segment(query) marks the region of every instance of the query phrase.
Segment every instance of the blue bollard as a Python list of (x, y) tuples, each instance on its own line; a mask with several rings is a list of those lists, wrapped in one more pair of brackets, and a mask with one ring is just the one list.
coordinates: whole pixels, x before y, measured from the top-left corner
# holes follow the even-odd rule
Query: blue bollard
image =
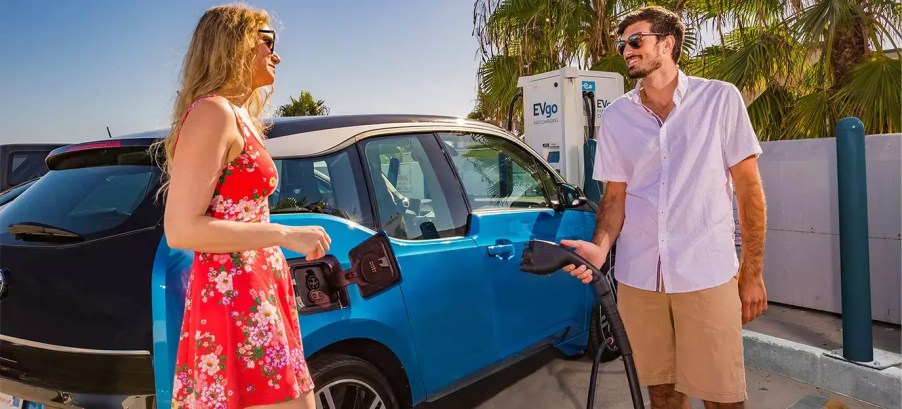
[(874, 360), (873, 355), (869, 260), (866, 166), (864, 125), (857, 117), (845, 117), (838, 122), (836, 128), (836, 136), (840, 254), (843, 339), (843, 357), (849, 361), (869, 362)]

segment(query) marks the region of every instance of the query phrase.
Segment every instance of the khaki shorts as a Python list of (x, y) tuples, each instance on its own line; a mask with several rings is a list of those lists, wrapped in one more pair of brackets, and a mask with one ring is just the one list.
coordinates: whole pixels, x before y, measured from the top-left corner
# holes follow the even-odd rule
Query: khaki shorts
[(736, 277), (717, 287), (692, 292), (667, 294), (660, 292), (641, 290), (618, 283), (618, 307), (630, 341), (640, 383), (645, 386), (665, 384), (675, 384), (676, 390), (687, 395), (709, 401), (725, 403), (743, 401), (747, 399), (742, 340), (741, 308)]

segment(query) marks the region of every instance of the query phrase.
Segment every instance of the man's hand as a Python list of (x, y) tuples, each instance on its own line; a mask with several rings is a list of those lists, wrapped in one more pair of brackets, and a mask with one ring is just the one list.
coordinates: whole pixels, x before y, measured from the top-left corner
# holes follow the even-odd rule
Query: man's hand
[[(593, 264), (597, 269), (603, 265), (607, 255), (607, 251), (593, 243), (580, 240), (562, 240), (561, 243), (564, 246), (575, 249), (575, 253)], [(592, 272), (586, 265), (576, 266), (571, 264), (564, 267), (563, 270), (569, 273), (586, 284), (590, 283), (592, 279)]]
[(739, 292), (742, 308), (742, 324), (744, 325), (764, 313), (767, 309), (767, 297), (766, 290), (763, 279), (759, 278), (746, 280), (740, 278), (738, 284)]

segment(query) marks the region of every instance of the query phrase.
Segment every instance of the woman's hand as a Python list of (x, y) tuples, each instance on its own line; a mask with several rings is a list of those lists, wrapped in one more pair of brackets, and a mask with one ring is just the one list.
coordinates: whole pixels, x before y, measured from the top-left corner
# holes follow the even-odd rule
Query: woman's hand
[(331, 239), (322, 227), (318, 226), (306, 226), (300, 227), (286, 226), (287, 231), (281, 245), (295, 252), (306, 255), (306, 260), (314, 260), (324, 257), (329, 250), (331, 243)]

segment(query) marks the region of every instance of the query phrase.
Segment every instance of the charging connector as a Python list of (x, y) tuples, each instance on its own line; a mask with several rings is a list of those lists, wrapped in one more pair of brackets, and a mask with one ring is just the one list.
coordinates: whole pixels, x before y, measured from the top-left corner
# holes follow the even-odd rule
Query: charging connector
[[(617, 344), (624, 363), (626, 373), (628, 378), (634, 408), (644, 408), (643, 401), (631, 349), (622, 320), (617, 309), (611, 286), (597, 267), (573, 252), (555, 243), (541, 240), (531, 240), (523, 253), (521, 261), (521, 271), (539, 275), (548, 275), (558, 271), (568, 265), (580, 266), (584, 265), (592, 271), (591, 287), (597, 298), (600, 310), (607, 317), (612, 336)], [(587, 408), (591, 409), (594, 405), (595, 384), (601, 353), (599, 352), (594, 359), (591, 380), (587, 402)]]

